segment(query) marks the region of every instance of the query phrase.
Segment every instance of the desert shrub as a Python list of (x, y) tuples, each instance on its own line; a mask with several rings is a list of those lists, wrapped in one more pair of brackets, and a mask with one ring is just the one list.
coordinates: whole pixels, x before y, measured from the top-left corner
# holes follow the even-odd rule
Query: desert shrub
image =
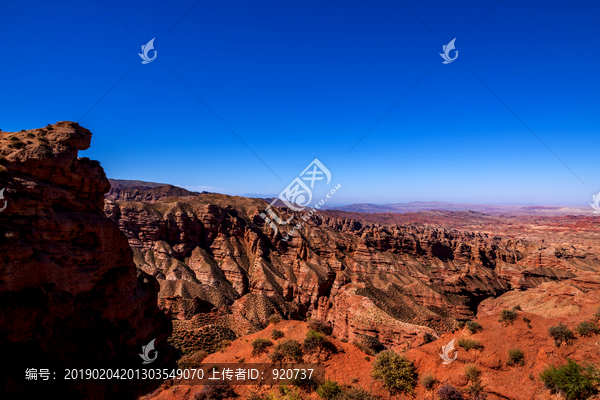
[(531, 321), (530, 319), (524, 316), (522, 319), (525, 323), (529, 324)]
[(207, 351), (201, 350), (185, 356), (181, 358), (177, 363), (181, 366), (192, 364), (200, 364), (208, 355)]
[(426, 373), (421, 379), (420, 382), (423, 387), (427, 390), (432, 390), (435, 385), (438, 381), (435, 376), (430, 373)]
[(517, 315), (516, 311), (507, 309), (505, 309), (500, 312), (500, 315), (499, 322), (505, 323), (503, 324), (507, 325), (511, 324), (516, 320), (517, 316)]
[(565, 325), (561, 322), (558, 326), (553, 326), (547, 329), (550, 336), (554, 339), (556, 347), (558, 347), (563, 343), (568, 345), (572, 344), (573, 340), (575, 337), (574, 333)]
[(472, 400), (485, 400), (487, 397), (487, 393), (484, 392), (485, 387), (482, 383), (480, 378), (477, 378), (468, 386), (466, 390), (469, 395), (469, 399)]
[(321, 320), (316, 319), (312, 319), (308, 325), (309, 329), (326, 335), (331, 335), (333, 331), (333, 329), (330, 324)]
[(256, 338), (252, 343), (253, 348), (252, 355), (252, 356), (256, 356), (267, 352), (269, 347), (273, 345), (273, 343), (271, 340), (264, 338)]
[(309, 353), (325, 347), (327, 343), (327, 341), (322, 333), (311, 330), (309, 330), (306, 335), (306, 338), (304, 339), (303, 348), (305, 351)]
[(219, 351), (224, 352), (226, 348), (230, 346), (232, 342), (229, 340), (223, 340), (217, 345), (216, 350)]
[(513, 311), (521, 311), (522, 309), (520, 305), (517, 305), (513, 307)]
[(283, 337), (284, 337), (284, 332), (280, 330), (274, 329), (273, 329), (271, 333), (271, 338), (275, 340), (279, 339)]
[(362, 343), (358, 342), (354, 341), (356, 342), (351, 343), (364, 353), (370, 355), (370, 356), (374, 356), (375, 354), (375, 352), (367, 346)]
[(506, 363), (507, 365), (511, 366), (515, 365), (519, 365), (523, 366), (525, 361), (524, 353), (518, 348), (513, 348), (508, 350), (508, 359)]
[(301, 359), (302, 355), (302, 349), (301, 345), (298, 341), (294, 340), (285, 340), (275, 346), (274, 350), (270, 357), (273, 362), (282, 361), (286, 359), (291, 359), (297, 361)]
[(296, 387), (290, 387), (283, 385), (278, 388), (278, 390), (267, 395), (267, 400), (302, 400), (299, 389)]
[(468, 351), (468, 350), (473, 349), (479, 349), (483, 348), (483, 345), (478, 341), (473, 339), (461, 338), (457, 341), (458, 346)]
[(578, 333), (582, 336), (589, 337), (596, 334), (600, 333), (600, 329), (595, 323), (587, 321), (583, 321), (585, 322), (582, 322), (575, 328)]
[(464, 369), (465, 376), (467, 377), (468, 381), (474, 382), (479, 377), (480, 373), (479, 369), (478, 368), (475, 364), (467, 364)]
[(457, 329), (463, 329), (465, 327), (466, 323), (465, 321), (458, 321), (457, 324)]
[(463, 400), (463, 397), (461, 393), (454, 387), (448, 384), (445, 384), (439, 388), (437, 394), (440, 400)]
[(366, 355), (365, 360), (369, 362), (370, 361), (370, 357), (368, 355), (367, 357)]
[(404, 392), (413, 393), (417, 375), (413, 363), (404, 356), (396, 353), (392, 350), (388, 350), (380, 352), (373, 364), (372, 371), (372, 376), (383, 381), (385, 387), (391, 392)]
[(598, 369), (592, 365), (581, 366), (576, 362), (567, 357), (567, 362), (557, 368), (551, 365), (547, 367), (540, 376), (540, 378), (547, 388), (553, 393), (559, 393), (563, 395), (566, 400), (573, 400), (586, 399), (598, 392), (597, 386), (600, 382), (598, 375)]
[(483, 328), (478, 322), (472, 321), (468, 321), (466, 324), (467, 329), (473, 334), (483, 330)]
[(348, 343), (348, 339), (346, 338), (342, 338), (340, 341), (343, 343)]
[(281, 317), (275, 313), (268, 318), (269, 323), (275, 325), (281, 321)]
[(600, 307), (598, 307), (594, 315), (594, 317), (596, 320), (600, 320)]
[(338, 383), (334, 381), (327, 380), (320, 386), (319, 386), (316, 392), (320, 397), (326, 400), (332, 400), (338, 396), (342, 391), (342, 387)]
[(193, 400), (221, 400), (225, 398), (235, 397), (236, 395), (232, 388), (227, 384), (207, 384), (202, 387), (201, 391), (197, 393), (193, 396)]

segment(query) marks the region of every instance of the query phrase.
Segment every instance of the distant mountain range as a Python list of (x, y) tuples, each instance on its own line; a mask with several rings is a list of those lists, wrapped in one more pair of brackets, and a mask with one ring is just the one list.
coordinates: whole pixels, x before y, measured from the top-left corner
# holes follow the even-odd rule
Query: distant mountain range
[(353, 204), (339, 207), (327, 207), (327, 209), (352, 212), (373, 213), (402, 213), (426, 211), (440, 210), (455, 211), (473, 211), (490, 214), (514, 214), (537, 215), (545, 215), (549, 216), (558, 215), (592, 215), (593, 211), (591, 207), (579, 206), (554, 206), (532, 205), (499, 205), (440, 202), (437, 201), (425, 202), (418, 201), (405, 203), (387, 204), (381, 205), (366, 203)]

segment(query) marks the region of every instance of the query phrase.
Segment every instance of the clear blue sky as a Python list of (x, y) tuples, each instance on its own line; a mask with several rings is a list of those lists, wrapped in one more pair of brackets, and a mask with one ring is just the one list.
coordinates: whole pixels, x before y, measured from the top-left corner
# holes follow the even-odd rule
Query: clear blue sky
[[(277, 194), (315, 158), (322, 160), (342, 187), (333, 204), (361, 202), (386, 203), (420, 200), (507, 204), (560, 204), (587, 205), (600, 189), (600, 79), (600, 1), (460, 1), (252, 1), (231, 0), (133, 1), (97, 0), (48, 2), (23, 0), (0, 5), (0, 128), (6, 131), (34, 128), (62, 120), (78, 121), (94, 133), (91, 149), (80, 154), (100, 161), (109, 177), (164, 182), (232, 194), (256, 193)], [(459, 55), (452, 64), (442, 65), (442, 46), (454, 38)], [(150, 64), (141, 65), (141, 46), (153, 38), (158, 57)], [(185, 85), (192, 89), (272, 170), (268, 169)], [(405, 96), (361, 142), (347, 152), (401, 97)], [(577, 177), (524, 125), (523, 121), (576, 173)]]

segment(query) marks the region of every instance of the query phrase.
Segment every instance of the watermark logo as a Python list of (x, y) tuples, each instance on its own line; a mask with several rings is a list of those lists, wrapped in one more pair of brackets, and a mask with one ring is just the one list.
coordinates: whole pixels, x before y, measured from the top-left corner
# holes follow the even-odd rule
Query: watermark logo
[[(142, 352), (138, 355), (144, 360), (142, 364), (149, 364), (156, 360), (158, 355), (158, 351), (155, 350), (154, 345), (155, 339), (152, 339), (147, 345), (142, 347), (143, 354)], [(155, 351), (154, 356), (154, 358), (150, 359), (150, 353), (151, 351)]]
[(139, 56), (143, 59), (142, 64), (147, 64), (153, 61), (157, 56), (157, 52), (158, 51), (154, 50), (154, 56), (153, 58), (149, 58), (148, 53), (152, 50), (154, 49), (153, 44), (155, 38), (151, 39), (146, 45), (142, 45), (141, 47), (142, 49), (142, 53), (138, 53)]
[(599, 193), (593, 196), (593, 199), (594, 203), (590, 203), (591, 207), (596, 211), (593, 211), (594, 214), (600, 214), (600, 191)]
[(4, 200), (4, 193), (5, 188), (4, 187), (1, 191), (0, 189), (0, 201), (2, 201), (3, 199), (3, 206), (0, 208), (0, 212), (4, 211), (6, 209), (7, 205), (7, 200)]
[[(445, 60), (442, 64), (448, 64), (453, 62), (458, 56), (458, 51), (456, 50), (455, 49), (454, 44), (456, 38), (455, 38), (446, 45), (443, 45), (443, 52), (445, 53), (439, 53), (441, 57)], [(449, 55), (452, 50), (455, 50), (455, 56), (453, 57), (455, 58), (450, 58), (450, 55)]]
[[(438, 355), (442, 358), (443, 362), (442, 364), (449, 364), (453, 362), (457, 359), (458, 354), (455, 350), (454, 345), (455, 339), (451, 340), (446, 346), (442, 346), (442, 354)], [(455, 358), (451, 358), (450, 355), (453, 351), (455, 352), (454, 357)]]
[[(313, 196), (312, 190), (316, 181), (325, 181), (325, 185), (329, 184), (331, 180), (331, 173), (318, 159), (314, 159), (309, 166), (282, 191), (276, 200), (275, 200), (264, 210), (269, 214), (261, 213), (260, 215), (271, 227), (277, 235), (278, 229), (277, 224), (282, 225), (290, 224), (294, 216), (286, 220), (281, 219), (271, 208), (279, 199), (290, 209), (296, 211), (303, 211), (312, 202)], [(328, 193), (327, 192), (326, 198), (315, 204), (311, 209), (310, 213), (300, 218), (304, 221), (299, 221), (287, 235), (282, 240), (287, 241), (294, 232), (302, 227), (305, 222), (342, 186), (339, 184)]]

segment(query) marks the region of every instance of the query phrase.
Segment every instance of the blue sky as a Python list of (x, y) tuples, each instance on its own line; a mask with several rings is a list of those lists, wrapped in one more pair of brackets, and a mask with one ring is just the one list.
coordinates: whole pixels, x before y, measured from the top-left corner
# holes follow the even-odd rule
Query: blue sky
[[(100, 161), (109, 177), (162, 182), (231, 194), (280, 192), (316, 157), (325, 164), (341, 187), (333, 203), (431, 201), (512, 204), (587, 205), (600, 189), (599, 41), (600, 2), (518, 1), (303, 1), (124, 1), (104, 0), (48, 2), (22, 0), (1, 5), (0, 126), (5, 132), (39, 127), (62, 120), (78, 121), (93, 132), (92, 148), (80, 154)], [(452, 64), (442, 65), (442, 46), (454, 38), (459, 55)], [(157, 57), (151, 64), (141, 65), (141, 46), (153, 38)], [(400, 102), (357, 144), (360, 138), (402, 98)]]

